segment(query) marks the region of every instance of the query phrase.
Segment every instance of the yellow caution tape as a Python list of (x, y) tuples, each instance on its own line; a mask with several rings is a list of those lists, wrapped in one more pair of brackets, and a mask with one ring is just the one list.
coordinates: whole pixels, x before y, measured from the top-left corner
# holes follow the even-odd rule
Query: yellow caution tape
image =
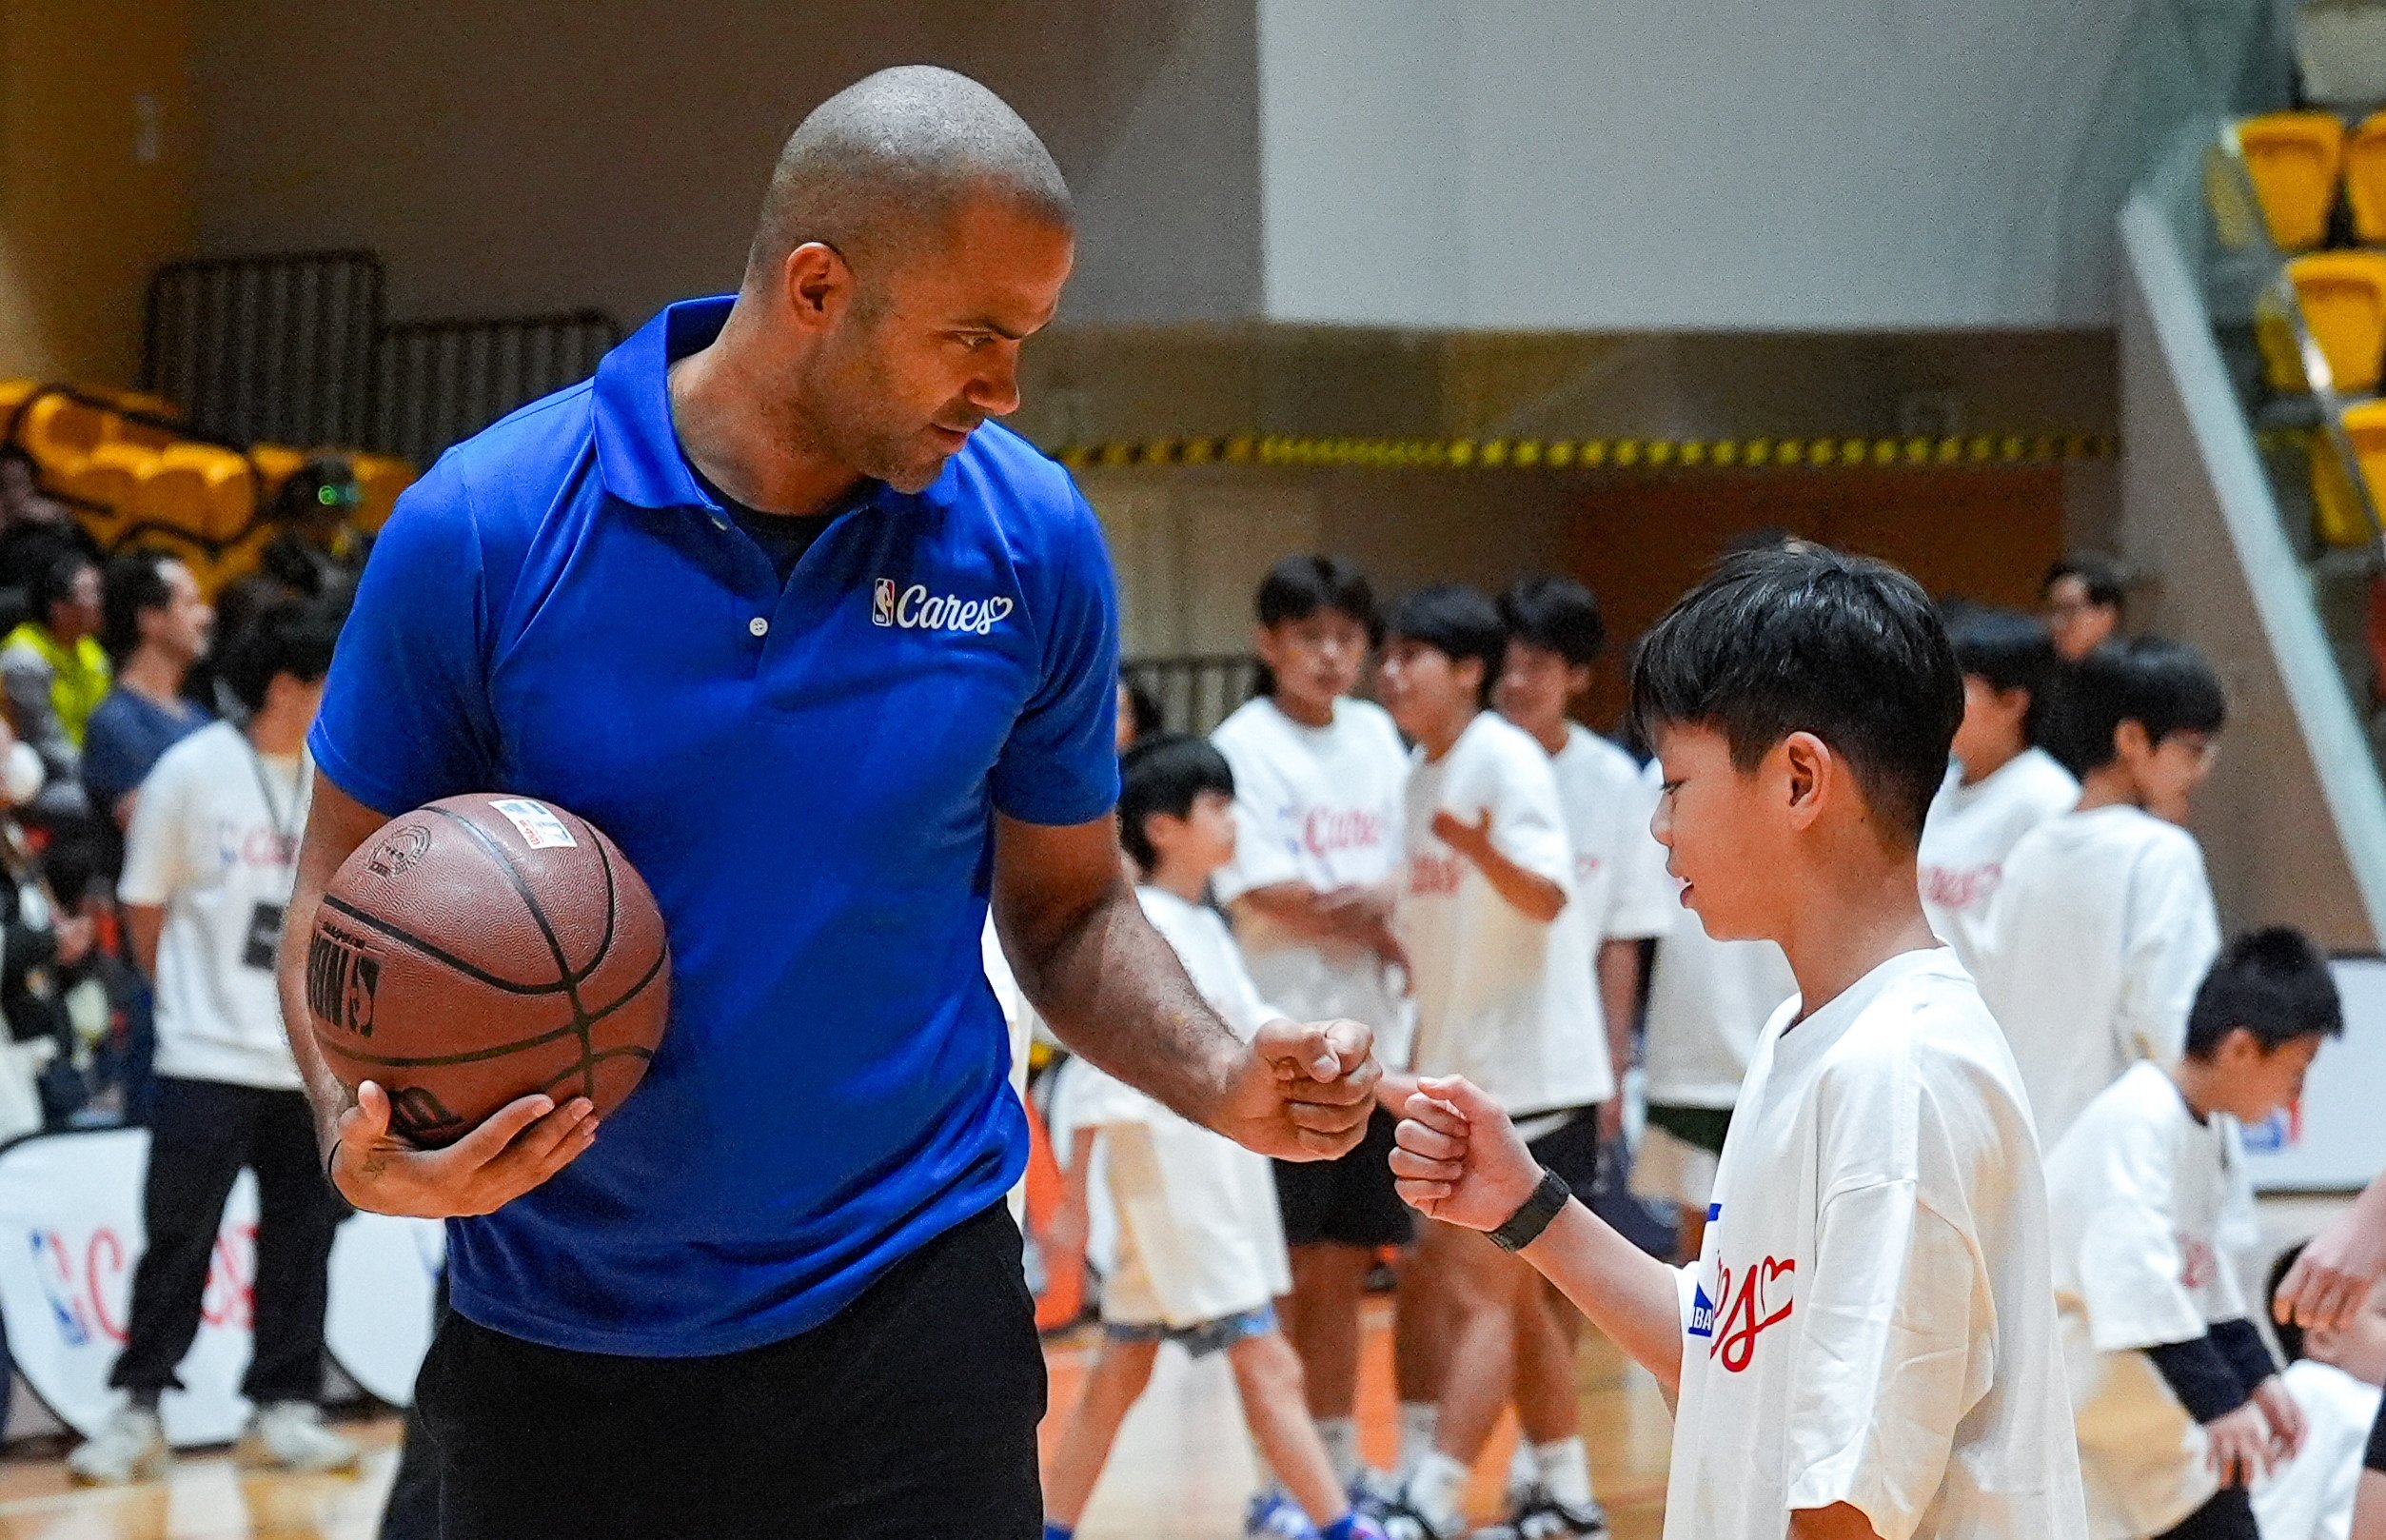
[(1070, 468), (1223, 464), (1388, 469), (1430, 468), (1555, 471), (1832, 467), (2016, 466), (2109, 460), (2118, 455), (2118, 438), (2110, 433), (2021, 434), (2005, 433), (1942, 437), (1676, 440), (1380, 439), (1244, 435), (1069, 444), (1054, 452)]

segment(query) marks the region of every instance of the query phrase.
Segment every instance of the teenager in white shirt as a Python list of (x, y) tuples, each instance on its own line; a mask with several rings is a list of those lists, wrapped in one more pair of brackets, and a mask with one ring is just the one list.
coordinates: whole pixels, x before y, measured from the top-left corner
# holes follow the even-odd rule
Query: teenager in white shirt
[(311, 770), (304, 751), (338, 634), (338, 619), (317, 609), (288, 603), (263, 610), (222, 659), (222, 676), (249, 715), (244, 727), (218, 721), (170, 747), (146, 779), (129, 831), (119, 892), (134, 959), (155, 982), (156, 1089), (144, 1197), (145, 1250), (133, 1277), (128, 1340), (109, 1375), (128, 1402), (69, 1462), (79, 1479), (110, 1484), (153, 1476), (168, 1459), (156, 1408), (200, 1327), (202, 1297), (225, 1204), (242, 1168), (254, 1171), (258, 1193), (252, 1356), (242, 1392), (256, 1406), (242, 1442), (249, 1456), (299, 1471), (353, 1468), (359, 1451), (321, 1423), (328, 1251), (345, 1208), (325, 1178), (308, 1102), (282, 1026), (274, 972)]
[[(1517, 582), (1502, 598), (1499, 609), (1509, 635), (1494, 700), (1503, 717), (1530, 735), (1551, 759), (1573, 855), (1574, 904), (1594, 943), (1596, 994), (1611, 1066), (1620, 1074), (1632, 1060), (1632, 1023), (1639, 997), (1643, 940), (1666, 933), (1681, 910), (1650, 826), (1657, 796), (1627, 753), (1569, 719), (1568, 710), (1587, 695), (1607, 630), (1595, 596), (1578, 582), (1544, 575)], [(1548, 1309), (1520, 1316), (1514, 1403), (1522, 1431), (1509, 1481), (1510, 1530), (1538, 1534), (1557, 1524), (1587, 1525), (1591, 1479), (1577, 1422), (1576, 1343), (1580, 1315), (1544, 1282)], [(1601, 1106), (1601, 1142), (1612, 1151), (1623, 1135), (1624, 1097), (1610, 1095)], [(1570, 1515), (1549, 1494), (1557, 1491), (1582, 1493), (1582, 1507)]]
[(1986, 953), (1976, 971), (1983, 997), (2014, 1046), (2043, 1147), (2051, 1149), (2088, 1102), (2136, 1060), (2177, 1061), (2194, 993), (2219, 951), (2219, 925), (2199, 846), (2183, 827), (2195, 790), (2206, 776), (2226, 708), (2219, 681), (2199, 653), (2183, 643), (2141, 639), (2103, 645), (2075, 666), (2059, 692), (2052, 742), (2081, 780), (2076, 810), (2040, 825), (2015, 843), (1990, 910)]
[[(2280, 1377), (2307, 1424), (2301, 1449), (2253, 1491), (2253, 1505), (2263, 1540), (2347, 1540), (2352, 1531), (2357, 1486), (2364, 1471), (2366, 1442), (2381, 1408), (2381, 1386), (2386, 1386), (2386, 1289), (2374, 1287), (2343, 1325), (2318, 1326), (2308, 1332), (2288, 1322), (2276, 1325), (2276, 1335), (2289, 1365)], [(2286, 1277), (2304, 1251), (2297, 1245), (2278, 1256), (2270, 1273), (2269, 1298), (2275, 1310)]]
[[(1211, 738), (1233, 771), (1239, 836), (1234, 858), (1213, 879), (1213, 895), (1232, 915), (1238, 942), (1262, 996), (1296, 1019), (1354, 1019), (1372, 1026), (1384, 1063), (1405, 1063), (1407, 1009), (1390, 971), (1396, 949), (1388, 931), (1398, 870), (1407, 750), (1389, 716), (1373, 703), (1352, 699), (1378, 623), (1371, 591), (1362, 572), (1337, 558), (1298, 554), (1275, 563), (1257, 589), (1253, 645), (1263, 666), (1259, 694), (1227, 718)], [(1363, 1491), (1379, 1486), (1361, 1466), (1355, 1419), (1361, 1311), (1367, 1276), (1381, 1250), (1410, 1243), (1410, 1214), (1393, 1191), (1388, 1162), (1395, 1119), (1380, 1108), (1362, 1145), (1338, 1160), (1273, 1166), (1292, 1258), (1292, 1288), (1284, 1305), (1286, 1332), (1302, 1359), (1311, 1411), (1345, 1485)]]
[(1466, 1079), (1427, 1079), (1409, 1102), (1393, 1161), (1406, 1197), (1441, 1221), (1485, 1229), (1545, 1273), (1679, 1398), (1665, 1527), (1674, 1540), (2080, 1540), (2084, 1517), (2056, 1333), (2043, 1177), (2016, 1067), (1966, 975), (1930, 933), (1920, 906), (1914, 850), (1962, 710), (1961, 676), (1927, 596), (1894, 569), (1802, 543), (1732, 557), (1653, 629), (1635, 662), (1633, 701), (1666, 765), (1658, 829), (1689, 903), (1716, 936), (1778, 939), (1802, 989), (1766, 1029), (1724, 1152), (1700, 1263), (1680, 1272), (1646, 1255), (1578, 1202), (1532, 1156), (1494, 1100)]
[[(1575, 897), (1573, 854), (1549, 755), (1525, 732), (1485, 708), (1504, 656), (1507, 634), (1493, 602), (1472, 588), (1438, 584), (1404, 600), (1390, 622), (1380, 687), (1389, 710), (1418, 745), (1406, 794), (1405, 877), (1393, 922), (1414, 979), (1418, 1014), (1412, 1065), (1419, 1075), (1469, 1075), (1521, 1121), (1541, 1155), (1587, 1189), (1598, 1173), (1600, 1106), (1616, 1094), (1594, 982), (1592, 926)], [(1510, 1397), (1518, 1343), (1527, 1332), (1554, 1332), (1545, 1293), (1533, 1272), (1458, 1226), (1429, 1225), (1409, 1273), (1430, 1292), (1445, 1345), (1431, 1449), (1415, 1456), (1388, 1525), (1434, 1537), (1462, 1531), (1459, 1503), (1469, 1469)], [(1585, 1532), (1601, 1520), (1585, 1485), (1548, 1492), (1553, 1535)], [(1562, 1482), (1584, 1468), (1568, 1460), (1549, 1472)]]
[[(1077, 1406), (1055, 1445), (1046, 1476), (1046, 1540), (1071, 1540), (1121, 1424), (1147, 1386), (1160, 1343), (1174, 1340), (1197, 1357), (1223, 1352), (1232, 1368), (1247, 1424), (1265, 1462), (1292, 1495), (1264, 1492), (1253, 1506), (1249, 1531), (1279, 1540), (1380, 1540), (1380, 1530), (1354, 1510), (1306, 1408), (1299, 1360), (1278, 1329), (1272, 1300), (1290, 1286), (1286, 1248), (1268, 1160), (1196, 1124), (1088, 1063), (1080, 1064), (1076, 1117), (1103, 1147), (1102, 1195), (1115, 1214), (1116, 1255), (1101, 1297), (1106, 1340)], [(1263, 1002), (1224, 923), (1201, 904), (1213, 874), (1232, 859), (1237, 843), (1234, 775), (1213, 745), (1184, 735), (1156, 735), (1125, 755), (1117, 814), (1122, 843), (1142, 878), (1136, 894), (1146, 914), (1177, 954), (1193, 984), (1233, 1031), (1248, 1038), (1283, 1013)]]
[(2298, 932), (2274, 929), (2240, 938), (2218, 961), (2194, 999), (2182, 1058), (2168, 1068), (2141, 1060), (2093, 1099), (2046, 1158), (2055, 1239), (2055, 1275), (2093, 1540), (2260, 1540), (2247, 1488), (2299, 1446), (2305, 1423), (2252, 1318), (2226, 1240), (2244, 1156), (2238, 1127), (2293, 1103), (2322, 1039), (2342, 1033), (2341, 1006), (2325, 963)]
[(2038, 743), (2058, 662), (2043, 622), (2017, 612), (1958, 602), (1944, 606), (1944, 620), (1965, 681), (1965, 712), (1954, 742), (1953, 763), (1929, 811), (1920, 850), (1920, 870), (1925, 917), (1966, 966), (1978, 975), (1990, 906), (2007, 857), (2020, 839), (2039, 824), (2071, 810), (2080, 796), (2079, 781)]

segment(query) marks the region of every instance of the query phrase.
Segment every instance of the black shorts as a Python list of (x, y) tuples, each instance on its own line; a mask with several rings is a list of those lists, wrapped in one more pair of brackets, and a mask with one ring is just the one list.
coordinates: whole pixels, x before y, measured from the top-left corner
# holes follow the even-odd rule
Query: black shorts
[(2386, 1475), (2386, 1404), (2382, 1404), (2374, 1423), (2366, 1445), (2363, 1462), (2364, 1469)]
[[(1587, 1203), (1598, 1184), (1601, 1169), (1602, 1142), (1599, 1125), (1600, 1105), (1595, 1104), (1572, 1111), (1560, 1125), (1528, 1141), (1528, 1149), (1544, 1170), (1555, 1173), (1578, 1197)], [(1559, 1114), (1542, 1113), (1517, 1120), (1528, 1126)]]
[(443, 1540), (946, 1540), (961, 1532), (993, 1540), (1041, 1540), (1036, 1428), (1046, 1407), (1045, 1371), (1022, 1269), (1022, 1240), (1000, 1202), (910, 1255), (827, 1324), (782, 1342), (728, 1355), (675, 1359), (583, 1353), (528, 1344), (448, 1313), (418, 1378), (418, 1412), (436, 1453)]
[(1379, 1107), (1374, 1111), (1362, 1142), (1348, 1155), (1329, 1162), (1273, 1162), (1276, 1188), (1288, 1245), (1335, 1244), (1366, 1248), (1406, 1245), (1413, 1236), (1411, 1212), (1397, 1195), (1390, 1164), (1397, 1119)]
[(2157, 1540), (2261, 1540), (2247, 1489), (2240, 1487), (2223, 1488), (2187, 1518)]

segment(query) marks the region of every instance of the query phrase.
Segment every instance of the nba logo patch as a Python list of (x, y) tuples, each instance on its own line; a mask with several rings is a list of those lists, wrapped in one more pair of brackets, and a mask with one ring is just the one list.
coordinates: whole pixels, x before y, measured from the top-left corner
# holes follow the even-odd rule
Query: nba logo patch
[(1716, 1308), (1714, 1301), (1709, 1297), (1702, 1285), (1695, 1285), (1686, 1335), (1707, 1338), (1711, 1338), (1714, 1330)]
[(891, 579), (879, 578), (875, 582), (872, 605), (872, 619), (874, 625), (890, 628), (894, 623), (897, 596), (896, 586)]
[(512, 823), (531, 850), (576, 847), (577, 841), (560, 819), (542, 803), (528, 800), (491, 800), (490, 807)]

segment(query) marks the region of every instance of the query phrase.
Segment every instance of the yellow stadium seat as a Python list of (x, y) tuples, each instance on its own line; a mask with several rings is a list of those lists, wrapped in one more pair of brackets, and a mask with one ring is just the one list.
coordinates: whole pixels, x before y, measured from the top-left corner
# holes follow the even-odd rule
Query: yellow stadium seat
[(2386, 246), (2386, 111), (2366, 117), (2348, 136), (2344, 151), (2343, 176), (2345, 191), (2357, 241), (2370, 246)]
[(354, 527), (369, 533), (376, 532), (385, 523), (399, 495), (419, 477), (412, 463), (391, 457), (359, 453), (350, 458), (360, 489), (360, 503), (350, 521)]
[(103, 442), (92, 453), (49, 478), (53, 489), (76, 501), (78, 516), (103, 544), (111, 544), (133, 519), (140, 481), (154, 470), (159, 460), (158, 452), (137, 444)]
[(2342, 122), (2332, 114), (2314, 112), (2281, 112), (2243, 119), (2227, 130), (2245, 166), (2273, 243), (2285, 251), (2303, 251), (2322, 243), (2343, 164), (2345, 133)]
[(39, 386), (37, 382), (25, 379), (0, 380), (0, 430), (5, 430), (8, 422)]
[[(2314, 440), (2311, 451), (2312, 490), (2315, 502), (2315, 533), (2327, 545), (2350, 548), (2370, 545), (2378, 538), (2329, 441), (2323, 435)], [(2359, 464), (2358, 469), (2376, 507), (2386, 507), (2386, 402), (2369, 402), (2347, 408), (2341, 420)]]
[(162, 451), (150, 472), (141, 480), (135, 495), (136, 518), (187, 533), (205, 543), (227, 542), (246, 529), (255, 512), (255, 478), (243, 455), (212, 445), (182, 444)]
[[(2334, 390), (2348, 394), (2365, 393), (2377, 386), (2382, 354), (2386, 354), (2386, 252), (2325, 252), (2296, 258), (2287, 265), (2286, 275), (2304, 321), (2327, 363)], [(2291, 391), (2310, 388), (2290, 324), (2275, 289), (2265, 290), (2257, 313), (2257, 335), (2272, 388)]]
[(38, 395), (28, 407), (21, 422), (18, 438), (47, 469), (67, 467), (92, 453), (107, 438), (108, 414), (61, 394)]
[(306, 451), (284, 445), (261, 444), (250, 446), (249, 457), (258, 473), (261, 499), (269, 503), (284, 483), (303, 465), (306, 458)]

